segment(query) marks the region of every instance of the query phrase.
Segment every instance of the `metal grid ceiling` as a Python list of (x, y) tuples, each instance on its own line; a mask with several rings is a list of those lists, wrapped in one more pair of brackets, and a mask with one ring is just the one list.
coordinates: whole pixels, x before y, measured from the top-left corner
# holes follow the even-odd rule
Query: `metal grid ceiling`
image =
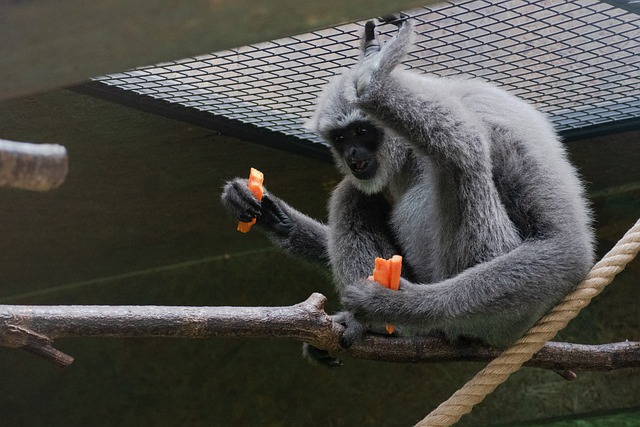
[[(489, 80), (534, 104), (549, 116), (560, 132), (620, 121), (640, 118), (640, 20), (638, 15), (596, 0), (550, 1), (528, 0), (472, 0), (449, 2), (406, 12), (414, 21), (418, 35), (416, 44), (405, 64), (409, 67), (440, 76), (466, 75)], [(180, 109), (182, 115), (205, 113), (226, 119), (238, 126), (257, 127), (301, 143), (322, 143), (304, 129), (304, 122), (310, 115), (319, 91), (334, 75), (357, 61), (362, 22), (200, 56), (136, 69), (95, 79), (100, 85), (143, 96), (142, 100), (160, 100)], [(384, 38), (397, 30), (393, 25), (380, 26)]]

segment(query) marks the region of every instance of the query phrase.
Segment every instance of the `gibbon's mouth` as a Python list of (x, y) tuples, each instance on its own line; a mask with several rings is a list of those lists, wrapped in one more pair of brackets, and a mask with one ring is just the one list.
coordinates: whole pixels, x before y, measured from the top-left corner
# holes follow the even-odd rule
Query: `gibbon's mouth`
[(353, 175), (360, 180), (367, 180), (373, 178), (377, 169), (377, 164), (375, 159), (367, 159), (363, 160), (353, 161), (349, 165)]

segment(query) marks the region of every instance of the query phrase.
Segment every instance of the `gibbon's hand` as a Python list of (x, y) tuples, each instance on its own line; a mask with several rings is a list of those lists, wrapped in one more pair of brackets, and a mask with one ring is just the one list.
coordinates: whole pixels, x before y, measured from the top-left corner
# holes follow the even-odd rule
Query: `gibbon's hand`
[(372, 280), (362, 279), (344, 288), (341, 295), (341, 301), (344, 307), (357, 319), (366, 323), (373, 322), (392, 321), (394, 317), (403, 312), (402, 306), (404, 299), (402, 298), (407, 292), (411, 292), (415, 285), (403, 278), (401, 278), (399, 290), (395, 291), (387, 288)]
[(221, 196), (222, 203), (233, 218), (239, 221), (248, 222), (255, 218), (257, 219), (257, 225), (282, 236), (288, 236), (292, 231), (294, 224), (290, 217), (286, 214), (279, 204), (278, 199), (266, 191), (261, 202), (256, 199), (249, 189), (247, 184), (248, 180), (240, 177), (226, 183)]
[(221, 196), (221, 201), (223, 205), (234, 219), (244, 222), (248, 222), (262, 215), (261, 204), (248, 188), (248, 180), (243, 178), (237, 178), (226, 183)]
[(341, 304), (356, 318), (363, 321), (368, 321), (375, 320), (380, 318), (380, 314), (377, 309), (380, 303), (385, 304), (389, 302), (381, 303), (388, 299), (386, 294), (394, 292), (377, 283), (372, 280), (362, 279), (344, 287), (341, 296)]
[(373, 21), (368, 21), (365, 27), (364, 37), (362, 42), (363, 56), (361, 60), (356, 66), (354, 77), (354, 81), (356, 90), (356, 95), (360, 98), (365, 97), (372, 86), (375, 86), (379, 82), (386, 80), (385, 78), (403, 59), (411, 45), (411, 40), (413, 36), (413, 25), (407, 21), (400, 26), (397, 34), (388, 41), (380, 48), (379, 43), (375, 34), (375, 25)]

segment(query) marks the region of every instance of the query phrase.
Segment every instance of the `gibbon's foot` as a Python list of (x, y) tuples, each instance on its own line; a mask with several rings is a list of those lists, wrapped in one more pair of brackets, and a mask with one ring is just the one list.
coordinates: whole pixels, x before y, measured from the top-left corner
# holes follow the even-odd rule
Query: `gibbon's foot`
[(351, 312), (343, 311), (333, 315), (333, 320), (338, 323), (346, 327), (341, 338), (341, 346), (345, 348), (349, 348), (357, 341), (362, 338), (362, 337), (367, 330), (367, 328), (355, 318)]
[(342, 366), (342, 361), (329, 355), (329, 352), (315, 347), (307, 343), (303, 343), (303, 355), (307, 360), (313, 364), (321, 365), (330, 368), (334, 368)]

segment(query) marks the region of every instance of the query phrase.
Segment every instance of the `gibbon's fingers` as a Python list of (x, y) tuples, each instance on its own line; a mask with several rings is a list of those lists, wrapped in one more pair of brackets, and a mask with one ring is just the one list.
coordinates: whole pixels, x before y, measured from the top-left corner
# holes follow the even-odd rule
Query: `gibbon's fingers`
[(359, 98), (365, 96), (371, 86), (378, 80), (385, 79), (402, 60), (406, 55), (413, 41), (413, 26), (408, 20), (400, 27), (398, 33), (388, 41), (380, 48), (379, 42), (375, 37), (375, 24), (370, 20), (365, 28), (365, 35), (363, 39), (362, 50), (362, 59), (355, 72), (354, 80), (356, 89), (356, 93)]
[(307, 343), (303, 343), (303, 355), (307, 360), (313, 364), (321, 365), (326, 367), (331, 368), (341, 367), (343, 364), (341, 360), (333, 357), (326, 351), (315, 347)]
[(380, 45), (375, 33), (376, 24), (371, 20), (365, 24), (365, 29), (362, 40), (361, 45), (361, 50), (362, 54), (361, 61), (370, 57), (374, 55), (380, 51)]
[(252, 219), (261, 215), (261, 205), (249, 190), (246, 185), (246, 179), (238, 179), (228, 182), (225, 186), (221, 197), (221, 201), (223, 205), (231, 215), (235, 219), (246, 222), (251, 221)]

